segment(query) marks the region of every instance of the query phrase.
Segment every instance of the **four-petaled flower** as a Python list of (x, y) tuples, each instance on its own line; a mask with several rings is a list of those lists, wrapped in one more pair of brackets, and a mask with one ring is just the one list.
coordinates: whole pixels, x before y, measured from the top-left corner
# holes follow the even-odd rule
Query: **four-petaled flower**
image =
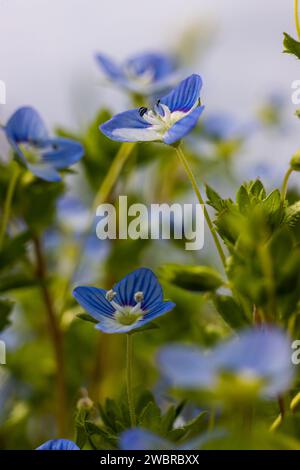
[(78, 142), (69, 139), (56, 137), (49, 137), (48, 132), (43, 121), (38, 113), (34, 108), (26, 106), (18, 109), (11, 117), (4, 128), (8, 141), (23, 163), (34, 175), (44, 180), (53, 182), (62, 180), (58, 170), (64, 169), (74, 164), (82, 158), (84, 152), (82, 145)]
[(201, 104), (200, 99), (200, 92), (202, 85), (202, 81), (199, 75), (193, 74), (184, 80), (167, 95), (158, 100), (153, 109), (148, 109), (144, 107), (126, 111), (116, 115), (111, 119), (100, 126), (100, 130), (108, 137), (113, 140), (125, 142), (154, 141), (161, 141), (167, 144), (172, 144), (180, 140), (194, 128), (204, 108)]
[(174, 85), (178, 75), (176, 71), (176, 61), (170, 56), (159, 53), (150, 52), (136, 55), (130, 58), (122, 64), (118, 64), (103, 54), (97, 54), (96, 59), (108, 79), (131, 92), (142, 95), (154, 95), (164, 92)]
[(96, 326), (97, 329), (107, 333), (125, 333), (144, 325), (174, 308), (175, 304), (169, 301), (163, 301), (163, 294), (162, 289), (155, 275), (150, 269), (140, 268), (129, 274), (118, 283), (115, 286), (113, 290), (106, 290), (93, 287), (81, 286), (74, 289), (73, 295), (82, 307), (94, 318), (99, 322)]
[(202, 350), (191, 347), (175, 345), (162, 348), (158, 356), (158, 360), (161, 371), (173, 386), (190, 389), (214, 389), (224, 373), (233, 374), (250, 385), (257, 383), (259, 392), (263, 396), (276, 396), (287, 390), (291, 384), (293, 376), (290, 353), (290, 340), (284, 332), (274, 327), (267, 327), (263, 329), (250, 329), (242, 332), (239, 337), (230, 340), (218, 346), (211, 352), (207, 354)]
[(65, 450), (67, 451), (76, 450), (80, 450), (80, 449), (73, 441), (65, 439), (55, 439), (47, 441), (37, 448), (36, 450), (48, 450), (61, 451)]

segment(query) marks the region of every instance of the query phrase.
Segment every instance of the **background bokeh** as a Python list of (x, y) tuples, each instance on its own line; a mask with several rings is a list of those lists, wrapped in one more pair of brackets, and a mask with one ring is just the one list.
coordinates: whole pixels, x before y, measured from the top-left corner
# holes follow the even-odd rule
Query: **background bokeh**
[(0, 51), (1, 77), (7, 84), (7, 105), (0, 110), (0, 118), (6, 118), (18, 105), (29, 103), (37, 107), (51, 125), (64, 123), (74, 126), (84, 125), (93, 115), (100, 104), (107, 103), (115, 109), (122, 109), (122, 97), (109, 87), (101, 87), (101, 79), (93, 55), (100, 50), (121, 60), (129, 55), (142, 50), (159, 50), (172, 51), (182, 44), (182, 34), (188, 40), (189, 35), (195, 35), (196, 43), (185, 52), (188, 65), (195, 71), (200, 72), (204, 79), (203, 98), (209, 112), (225, 111), (245, 120), (250, 119), (262, 99), (273, 94), (279, 94), (288, 108), (287, 120), (291, 133), (288, 139), (255, 136), (260, 144), (248, 147), (249, 158), (257, 160), (269, 158), (278, 165), (287, 161), (297, 142), (298, 128), (292, 115), (294, 106), (291, 102), (291, 82), (299, 77), (298, 62), (282, 55), (282, 32), (294, 30), (292, 7), (284, 0), (274, 0), (243, 2), (236, 0), (154, 0), (150, 2), (134, 0), (124, 2), (96, 0), (63, 0), (59, 1), (43, 0), (0, 0), (1, 24), (0, 39), (2, 46)]
[[(114, 113), (132, 105), (126, 94), (104, 80), (94, 58), (95, 52), (103, 52), (120, 61), (137, 52), (156, 50), (177, 55), (186, 73), (200, 73), (204, 82), (202, 100), (206, 107), (202, 120), (221, 113), (234, 122), (232, 133), (224, 140), (202, 135), (201, 125), (187, 141), (187, 149), (199, 181), (204, 178), (224, 195), (232, 195), (243, 180), (261, 176), (269, 189), (280, 184), (290, 158), (299, 145), (299, 123), (294, 114), (296, 107), (291, 101), (291, 83), (299, 78), (299, 65), (294, 57), (282, 54), (282, 31), (294, 32), (293, 7), (284, 0), (249, 1), (229, 0), (125, 0), (0, 0), (0, 77), (7, 85), (7, 104), (0, 107), (0, 123), (5, 122), (15, 109), (27, 103), (37, 108), (53, 132), (77, 138), (85, 145), (86, 155), (73, 174), (65, 175), (67, 198), (53, 196), (57, 209), (56, 215), (49, 214), (49, 225), (42, 225), (47, 216), (40, 207), (42, 235), (49, 272), (49, 283), (64, 340), (68, 406), (66, 435), (72, 438), (74, 429), (72, 419), (81, 388), (86, 387), (92, 399), (102, 402), (106, 396), (116, 397), (124, 391), (124, 337), (99, 334), (90, 323), (75, 319), (80, 310), (71, 295), (72, 287), (82, 282), (109, 288), (131, 270), (142, 265), (157, 269), (166, 262), (220, 265), (212, 248), (210, 235), (206, 232), (205, 249), (199, 253), (185, 252), (180, 242), (140, 242), (124, 241), (101, 243), (95, 237), (93, 228), (85, 246), (78, 245), (86, 214), (118, 148), (98, 131), (98, 125), (109, 116), (98, 112), (104, 108)], [(56, 402), (54, 387), (55, 366), (39, 290), (34, 286), (11, 290), (8, 295), (16, 302), (11, 325), (4, 333), (8, 348), (7, 366), (0, 368), (0, 448), (33, 448), (48, 438), (58, 437), (55, 419)], [(222, 322), (213, 305), (204, 297), (164, 285), (166, 297), (177, 302), (176, 311), (161, 320), (159, 330), (147, 335), (137, 335), (135, 381), (155, 391), (160, 402), (164, 404), (164, 384), (159, 383), (154, 357), (159, 346), (171, 341), (184, 341), (210, 345), (230, 332), (228, 326)], [(116, 203), (118, 194), (128, 194), (131, 202), (184, 201), (194, 200), (184, 174), (174, 163), (172, 149), (150, 144), (137, 148), (109, 199)], [(13, 214), (17, 217), (24, 201), (27, 211), (34, 213), (36, 201), (29, 194), (16, 192)], [(0, 156), (2, 164), (11, 157), (5, 137), (0, 134)], [(26, 247), (26, 269), (33, 270), (34, 257), (30, 241)], [(4, 164), (1, 168), (1, 198), (8, 178)], [(75, 273), (72, 269), (78, 249), (83, 256)], [(69, 197), (80, 199), (81, 206), (66, 203)], [(299, 178), (293, 175), (291, 181), (297, 187)], [(266, 119), (267, 110), (274, 117), (275, 121)]]

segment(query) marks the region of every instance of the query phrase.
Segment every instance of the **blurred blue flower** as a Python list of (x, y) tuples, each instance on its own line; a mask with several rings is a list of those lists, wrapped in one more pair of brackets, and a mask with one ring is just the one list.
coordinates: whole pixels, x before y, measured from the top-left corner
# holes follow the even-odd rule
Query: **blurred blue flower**
[(87, 206), (83, 203), (81, 199), (75, 196), (67, 194), (63, 196), (58, 200), (57, 209), (57, 214), (59, 221), (66, 229), (70, 230), (74, 233), (79, 234), (87, 230), (91, 224), (90, 219), (90, 212)]
[(72, 165), (81, 159), (84, 151), (82, 145), (78, 142), (69, 139), (56, 137), (49, 137), (47, 130), (43, 121), (37, 111), (31, 107), (21, 107), (11, 117), (3, 128), (6, 134), (8, 141), (23, 163), (33, 174), (42, 179), (48, 181), (60, 181), (61, 177), (58, 171)]
[(115, 285), (114, 289), (108, 291), (94, 287), (81, 286), (74, 289), (73, 295), (82, 307), (93, 317), (99, 322), (96, 326), (97, 329), (107, 333), (125, 333), (144, 325), (174, 308), (175, 304), (168, 301), (163, 301), (163, 296), (162, 289), (155, 275), (151, 270), (144, 268), (140, 268), (129, 274)]
[(153, 109), (148, 109), (143, 107), (132, 110), (126, 111), (116, 115), (111, 119), (100, 126), (100, 130), (108, 137), (113, 140), (125, 142), (152, 141), (161, 141), (167, 144), (172, 144), (180, 140), (194, 128), (204, 108), (200, 103), (200, 92), (202, 85), (202, 81), (199, 75), (193, 74), (184, 80), (167, 95), (157, 101)]
[(211, 440), (223, 437), (225, 433), (221, 430), (217, 430), (205, 433), (190, 440), (180, 445), (178, 445), (151, 432), (140, 428), (132, 428), (122, 433), (120, 439), (120, 446), (121, 450), (194, 450), (199, 449)]
[(241, 140), (249, 136), (256, 130), (257, 126), (256, 122), (251, 122), (240, 124), (236, 121), (232, 115), (225, 113), (217, 113), (213, 114), (207, 115), (203, 122), (203, 129), (205, 134), (210, 138), (218, 140), (227, 140), (232, 139), (237, 140)]
[(293, 373), (291, 362), (291, 347), (289, 338), (279, 329), (272, 327), (267, 327), (263, 329), (252, 329), (246, 330), (240, 334), (239, 338), (232, 339), (216, 347), (211, 353), (207, 354), (202, 350), (186, 346), (167, 346), (160, 351), (158, 358), (159, 366), (162, 372), (173, 385), (183, 388), (198, 389), (208, 389), (216, 386), (221, 374), (228, 372), (250, 381), (255, 380), (261, 381), (262, 385), (260, 391), (263, 396), (275, 396), (287, 390), (291, 384)]
[(36, 450), (52, 450), (57, 451), (57, 450), (61, 451), (66, 450), (66, 451), (75, 450), (80, 450), (80, 449), (73, 441), (65, 439), (53, 439), (55, 440), (51, 440), (47, 441), (37, 448)]
[(95, 58), (108, 79), (131, 92), (142, 95), (151, 95), (165, 92), (172, 87), (178, 78), (177, 65), (174, 58), (164, 54), (151, 52), (136, 55), (130, 58), (122, 64), (118, 64), (103, 54), (97, 54)]

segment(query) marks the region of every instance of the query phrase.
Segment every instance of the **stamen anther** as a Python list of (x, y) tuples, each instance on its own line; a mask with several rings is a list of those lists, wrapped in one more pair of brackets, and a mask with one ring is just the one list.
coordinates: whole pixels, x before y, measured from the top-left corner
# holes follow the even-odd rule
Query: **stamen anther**
[(143, 301), (144, 299), (144, 295), (142, 291), (139, 291), (135, 293), (134, 296), (134, 300), (138, 303)]
[(108, 291), (107, 291), (105, 296), (108, 301), (111, 302), (114, 298), (116, 295), (116, 291), (115, 293), (112, 289)]
[(139, 113), (142, 118), (143, 116), (148, 110), (146, 107), (140, 107), (139, 109)]

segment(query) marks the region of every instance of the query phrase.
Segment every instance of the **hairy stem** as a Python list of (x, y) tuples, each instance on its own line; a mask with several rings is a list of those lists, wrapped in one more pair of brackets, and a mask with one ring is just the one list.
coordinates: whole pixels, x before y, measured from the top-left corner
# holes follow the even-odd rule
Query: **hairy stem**
[(4, 205), (1, 224), (0, 229), (0, 250), (2, 247), (9, 220), (11, 210), (11, 206), (16, 185), (20, 171), (18, 164), (15, 162), (13, 162), (13, 170), (11, 178), (9, 183), (5, 200)]
[(97, 193), (93, 203), (93, 210), (100, 204), (106, 201), (114, 186), (127, 160), (136, 144), (134, 143), (124, 142), (120, 147), (110, 167), (108, 172), (105, 177)]
[(190, 180), (192, 186), (200, 205), (202, 205), (205, 218), (210, 231), (213, 238), (218, 252), (222, 262), (224, 268), (226, 264), (226, 258), (223, 250), (214, 227), (207, 210), (199, 189), (195, 178), (188, 162), (180, 146), (175, 147), (178, 157), (184, 168)]
[(92, 208), (86, 230), (82, 233), (80, 246), (75, 255), (72, 272), (63, 290), (61, 305), (61, 311), (64, 311), (67, 296), (71, 287), (71, 282), (80, 265), (84, 245), (88, 235), (89, 235), (94, 218), (94, 213), (98, 205), (107, 200), (114, 186), (115, 185), (125, 163), (131, 154), (136, 144), (124, 142), (120, 147), (109, 169), (107, 174), (101, 184), (92, 204)]
[(298, 37), (299, 41), (300, 39), (300, 30), (299, 13), (299, 9), (298, 0), (294, 0), (294, 13), (296, 29)]
[(284, 202), (286, 198), (288, 184), (289, 178), (293, 171), (294, 170), (290, 167), (287, 171), (284, 177), (281, 190), (281, 198), (282, 202)]
[(127, 334), (127, 343), (126, 366), (126, 381), (127, 389), (128, 403), (131, 425), (133, 428), (136, 424), (136, 420), (134, 404), (132, 388), (132, 371), (133, 353), (132, 336), (131, 334)]
[(37, 274), (40, 281), (40, 287), (48, 322), (50, 336), (55, 356), (56, 368), (57, 417), (57, 423), (59, 435), (63, 437), (66, 431), (66, 412), (67, 408), (66, 399), (66, 387), (63, 342), (63, 335), (60, 329), (54, 308), (51, 295), (47, 285), (47, 268), (42, 246), (40, 239), (37, 235), (33, 235), (33, 242), (37, 264)]

